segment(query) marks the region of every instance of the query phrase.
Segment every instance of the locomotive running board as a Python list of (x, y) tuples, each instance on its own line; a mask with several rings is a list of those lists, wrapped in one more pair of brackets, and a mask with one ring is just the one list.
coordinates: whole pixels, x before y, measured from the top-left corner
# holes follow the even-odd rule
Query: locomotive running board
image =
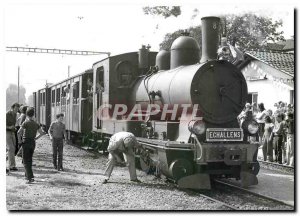
[(210, 178), (208, 174), (201, 174), (197, 173), (199, 174), (190, 175), (179, 179), (177, 183), (180, 188), (198, 189), (211, 189)]

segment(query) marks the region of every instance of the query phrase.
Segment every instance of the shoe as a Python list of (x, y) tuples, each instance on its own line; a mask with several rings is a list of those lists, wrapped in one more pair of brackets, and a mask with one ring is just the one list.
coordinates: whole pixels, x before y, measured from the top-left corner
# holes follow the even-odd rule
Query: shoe
[(61, 167), (62, 168), (58, 168), (58, 171), (63, 171), (65, 170)]
[(53, 169), (57, 169), (57, 166), (56, 165), (52, 166), (55, 168)]
[(133, 182), (141, 183), (142, 182), (138, 179), (133, 179), (135, 180), (129, 180)]
[(103, 179), (105, 180), (101, 183), (104, 184), (108, 183), (108, 179)]
[(33, 177), (32, 179), (27, 180), (26, 184), (30, 184), (34, 182), (34, 181)]
[(15, 167), (13, 167), (8, 170), (12, 171), (17, 171), (19, 170)]

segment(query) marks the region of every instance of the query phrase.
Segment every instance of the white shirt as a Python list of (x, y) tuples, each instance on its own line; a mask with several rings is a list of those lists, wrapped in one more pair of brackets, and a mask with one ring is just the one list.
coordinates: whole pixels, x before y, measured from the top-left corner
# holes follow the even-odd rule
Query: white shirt
[(256, 117), (257, 123), (265, 123), (265, 116), (267, 115), (267, 111), (265, 110), (262, 112), (258, 111), (258, 114), (257, 112)]
[(132, 133), (128, 132), (119, 132), (115, 134), (110, 138), (110, 139), (108, 147), (108, 151), (113, 151), (117, 150), (124, 151), (125, 149), (124, 144), (124, 140), (129, 137), (130, 137), (135, 141), (133, 142), (137, 142), (135, 137)]

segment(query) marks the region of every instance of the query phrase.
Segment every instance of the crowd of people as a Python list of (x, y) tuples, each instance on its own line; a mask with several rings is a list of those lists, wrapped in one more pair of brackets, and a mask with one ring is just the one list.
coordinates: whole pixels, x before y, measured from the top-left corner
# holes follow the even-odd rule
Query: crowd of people
[[(21, 106), (17, 103), (14, 103), (6, 114), (6, 149), (9, 168), (6, 168), (6, 173), (18, 170), (16, 166), (15, 156), (20, 154), (22, 158), (22, 163), (25, 170), (25, 178), (28, 184), (33, 183), (34, 181), (34, 176), (32, 168), (32, 160), (36, 144), (36, 140), (45, 134), (41, 126), (34, 119), (34, 107)], [(129, 167), (130, 180), (134, 182), (140, 182), (136, 176), (135, 159), (133, 148), (139, 148), (140, 146), (132, 133), (126, 132), (120, 132), (113, 135), (110, 140), (108, 147), (109, 156), (108, 160), (107, 167), (104, 173), (106, 177), (103, 182), (104, 184), (108, 182), (114, 167), (115, 166), (122, 162), (120, 155), (124, 154), (125, 163)], [(56, 114), (56, 120), (51, 123), (48, 131), (49, 137), (52, 142), (53, 167), (59, 171), (63, 171), (63, 153), (64, 139), (67, 143), (67, 137), (65, 125), (63, 122), (64, 116), (62, 113)]]
[[(274, 109), (265, 109), (264, 104), (260, 102), (258, 105), (254, 104), (246, 103), (245, 107), (243, 111), (238, 118), (239, 119), (241, 126), (246, 119), (255, 119), (258, 125), (258, 133), (252, 136), (252, 140), (253, 138), (262, 146), (263, 158), (264, 161), (275, 162), (280, 164), (284, 164), (290, 166), (294, 166), (294, 133), (295, 135), (294, 126), (294, 106), (291, 104), (287, 104), (281, 101), (274, 104)], [(250, 140), (251, 135), (250, 134), (249, 138)]]
[[(258, 132), (251, 134), (244, 129), (245, 139), (254, 138), (262, 147), (263, 157), (264, 161), (274, 162), (294, 166), (294, 107), (290, 104), (288, 105), (280, 101), (274, 105), (274, 112), (270, 109), (265, 109), (264, 104), (260, 103), (256, 108), (255, 104), (246, 103), (244, 110), (238, 117), (242, 129), (246, 121), (255, 119), (256, 124), (258, 124)], [(7, 157), (9, 168), (5, 169), (7, 173), (11, 171), (17, 171), (15, 156), (21, 153), (22, 161), (25, 171), (25, 179), (31, 184), (34, 180), (34, 176), (32, 170), (32, 159), (35, 148), (35, 141), (45, 134), (42, 128), (34, 119), (34, 107), (21, 106), (16, 102), (6, 114), (6, 143)], [(136, 175), (134, 155), (133, 148), (138, 148), (140, 147), (134, 135), (128, 132), (120, 132), (113, 135), (110, 140), (108, 148), (109, 156), (107, 167), (104, 174), (106, 178), (103, 183), (107, 183), (115, 166), (121, 161), (119, 155), (123, 154), (129, 169), (130, 180), (139, 182)], [(63, 122), (64, 115), (60, 113), (56, 115), (56, 120), (52, 122), (48, 131), (49, 137), (52, 142), (53, 152), (53, 167), (59, 171), (63, 171), (63, 145), (67, 138), (65, 126)]]
[[(38, 139), (45, 134), (46, 134), (40, 125), (35, 121), (34, 117), (35, 111), (33, 107), (24, 106), (14, 103), (11, 108), (6, 114), (6, 148), (8, 164), (9, 168), (6, 168), (6, 173), (13, 171), (18, 171), (18, 168), (16, 166), (15, 156), (20, 155), (22, 158), (22, 163), (24, 167), (25, 171), (25, 178), (28, 184), (34, 182), (34, 177), (32, 169), (32, 159), (34, 152), (37, 138)], [(67, 139), (65, 128), (63, 121), (64, 114), (58, 114), (56, 117), (56, 121), (52, 122), (48, 132), (51, 142), (52, 140), (53, 154), (53, 165), (55, 169), (58, 169), (58, 171), (63, 171), (62, 160), (63, 162), (63, 139)], [(58, 160), (58, 166), (56, 165)], [(39, 134), (37, 137), (37, 133)]]

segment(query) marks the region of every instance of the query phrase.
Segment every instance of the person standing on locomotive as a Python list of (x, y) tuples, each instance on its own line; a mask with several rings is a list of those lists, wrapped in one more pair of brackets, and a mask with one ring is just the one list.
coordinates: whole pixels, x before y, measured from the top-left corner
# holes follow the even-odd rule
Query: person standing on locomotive
[[(52, 122), (49, 128), (48, 132), (51, 142), (52, 140), (53, 154), (53, 165), (55, 169), (58, 169), (58, 171), (63, 171), (63, 163), (62, 165), (63, 159), (63, 143), (64, 137), (66, 141), (67, 140), (67, 136), (66, 132), (65, 125), (63, 122), (64, 114), (61, 113), (56, 115), (56, 121)], [(57, 156), (58, 154), (58, 158)]]
[(252, 107), (250, 103), (246, 103), (244, 108), (242, 112), (240, 113), (238, 117), (237, 117), (240, 125), (240, 127), (245, 120), (247, 115), (248, 116), (249, 116), (251, 112), (251, 116), (252, 114), (251, 107), (252, 109)]
[(137, 141), (135, 136), (131, 133), (127, 132), (119, 132), (115, 134), (110, 138), (109, 144), (107, 149), (109, 153), (109, 159), (108, 157), (107, 167), (104, 174), (107, 178), (103, 181), (103, 184), (107, 183), (110, 177), (114, 167), (116, 164), (121, 162), (121, 160), (118, 154), (123, 153), (125, 161), (126, 162), (129, 169), (130, 179), (132, 181), (136, 182), (140, 182), (137, 178), (135, 164), (135, 157), (133, 149), (135, 147), (139, 147), (139, 145)]
[[(30, 107), (31, 108), (28, 108), (26, 112), (27, 118), (23, 123), (20, 128), (18, 132), (18, 143), (22, 145), (23, 153), (23, 162), (25, 170), (25, 176), (27, 180), (27, 183), (31, 183), (34, 182), (34, 177), (32, 169), (32, 159), (35, 148), (35, 141), (45, 134), (46, 134), (39, 125), (40, 124), (36, 123), (33, 119), (34, 113), (34, 108)], [(36, 136), (37, 132), (39, 132), (39, 136), (37, 138)]]
[(16, 116), (20, 106), (18, 103), (14, 103), (11, 107), (11, 111), (10, 109), (6, 114), (6, 146), (7, 154), (9, 165), (9, 169), (10, 170), (6, 169), (6, 173), (10, 171), (15, 171), (19, 170), (16, 168), (15, 158), (16, 140), (15, 133), (16, 127), (15, 129), (16, 121)]

